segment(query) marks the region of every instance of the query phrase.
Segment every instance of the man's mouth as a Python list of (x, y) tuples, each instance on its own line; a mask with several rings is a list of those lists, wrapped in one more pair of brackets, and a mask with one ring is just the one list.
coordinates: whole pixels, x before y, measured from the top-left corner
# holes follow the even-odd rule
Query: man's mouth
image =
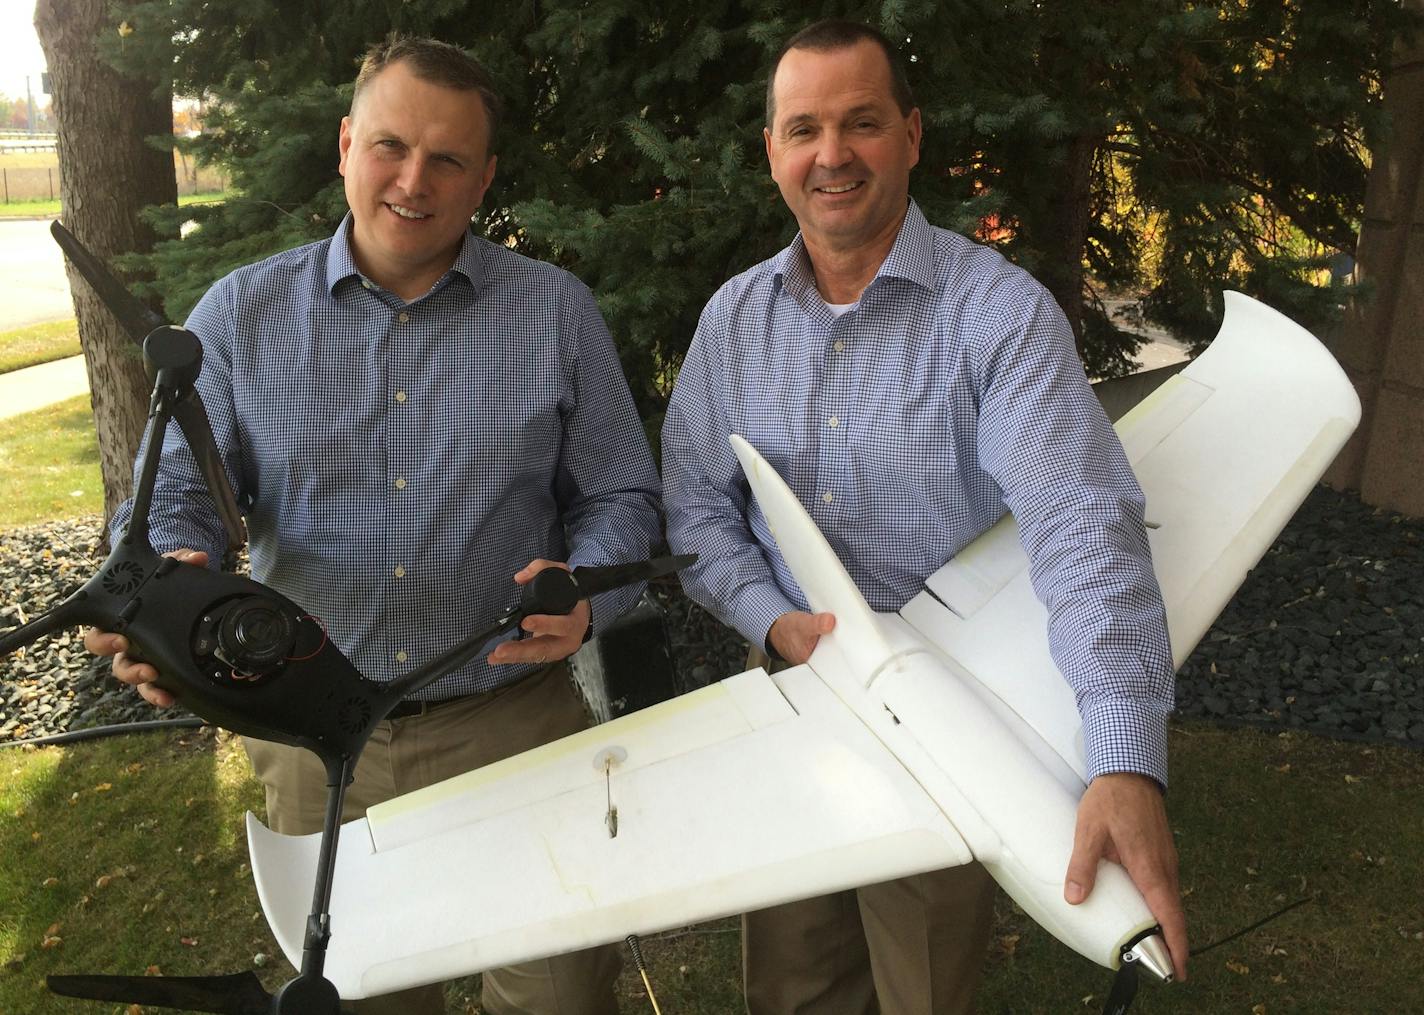
[(814, 188), (818, 192), (835, 195), (849, 192), (862, 186), (864, 181), (853, 181), (848, 183), (833, 185), (825, 185)]
[(387, 203), (387, 207), (400, 217), (412, 220), (420, 220), (430, 217), (429, 215), (404, 206), (392, 203)]

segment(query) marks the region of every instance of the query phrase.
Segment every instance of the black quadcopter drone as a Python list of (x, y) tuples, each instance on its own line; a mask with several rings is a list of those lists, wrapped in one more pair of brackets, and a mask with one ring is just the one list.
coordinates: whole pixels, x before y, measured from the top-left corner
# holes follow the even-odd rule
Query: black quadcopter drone
[(237, 575), (186, 565), (156, 552), (149, 541), (149, 512), (167, 426), (176, 421), (197, 461), (234, 550), (245, 543), (245, 529), (195, 383), (202, 363), (202, 345), (192, 332), (168, 324), (144, 306), (59, 222), (50, 230), (71, 261), (135, 341), (142, 341), (145, 366), (154, 383), (131, 519), (105, 562), (89, 581), (48, 613), (0, 636), (0, 657), (65, 627), (87, 624), (125, 635), (133, 657), (152, 663), (161, 674), (156, 682), (204, 720), (242, 735), (303, 747), (318, 755), (326, 769), (328, 795), (312, 906), (306, 927), (300, 973), (271, 996), (253, 972), (207, 977), (165, 977), (105, 975), (49, 976), (48, 987), (62, 996), (239, 1015), (337, 1015), (342, 1011), (337, 990), (322, 974), (331, 933), (329, 907), (343, 800), (361, 753), (375, 727), (397, 703), (477, 655), (490, 640), (515, 629), (530, 614), (568, 614), (582, 598), (672, 572), (696, 560), (689, 554), (607, 567), (547, 568), (526, 585), (520, 605), (415, 671), (384, 684), (364, 677), (299, 606), (261, 583)]

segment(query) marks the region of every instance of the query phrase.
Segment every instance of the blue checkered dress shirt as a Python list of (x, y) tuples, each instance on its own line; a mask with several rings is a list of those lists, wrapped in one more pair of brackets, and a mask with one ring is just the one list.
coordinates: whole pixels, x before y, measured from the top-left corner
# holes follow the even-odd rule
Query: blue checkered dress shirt
[[(233, 487), (248, 517), (252, 574), (321, 618), (335, 643), (365, 675), (383, 682), (417, 667), (495, 618), (519, 600), (512, 574), (537, 556), (579, 564), (610, 564), (645, 558), (659, 534), (657, 473), (608, 333), (589, 291), (568, 273), (468, 234), (452, 269), (424, 296), (407, 304), (358, 273), (347, 244), (349, 215), (332, 239), (297, 248), (234, 272), (211, 287), (187, 323), (205, 345), (199, 386)], [(151, 518), (155, 549), (203, 548), (216, 563), (226, 539), (187, 446), (175, 426), (168, 433)], [(417, 694), (431, 701), (497, 687), (529, 673), (530, 666), (488, 666), (482, 656)], [(599, 630), (633, 604), (641, 588), (631, 587), (594, 598), (594, 625)], [(129, 517), (127, 504), (115, 516), (116, 529)]]
[(779, 472), (809, 511), (874, 609), (896, 611), (923, 588), (924, 580), (1009, 510), (1018, 521), (1035, 589), (1048, 608), (1050, 646), (1056, 662), (1076, 693), (1083, 720), (1089, 773), (1135, 770), (1166, 784), (1166, 717), (1172, 706), (1173, 676), (1164, 612), (1144, 531), (1142, 495), (1113, 431), (1087, 382), (1065, 319), (1048, 292), (996, 252), (929, 225), (913, 202), (890, 254), (854, 308), (837, 318), (817, 293), (802, 240), (723, 285), (706, 307), (669, 404), (662, 439), (668, 538), (675, 551), (702, 554), (681, 576), (688, 593), (759, 646), (778, 615), (808, 606), (778, 551), (726, 438), (742, 433)]

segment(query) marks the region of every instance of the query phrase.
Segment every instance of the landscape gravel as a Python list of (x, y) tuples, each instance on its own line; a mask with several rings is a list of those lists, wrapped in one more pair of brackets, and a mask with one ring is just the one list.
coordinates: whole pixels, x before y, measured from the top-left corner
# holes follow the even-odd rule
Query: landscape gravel
[[(1352, 495), (1321, 488), (1312, 494), (1189, 659), (1177, 678), (1179, 715), (1424, 747), (1424, 522), (1367, 507)], [(111, 677), (107, 661), (94, 659), (82, 647), (82, 633), (75, 629), (54, 635), (22, 654), (0, 660), (0, 743), (83, 728), (155, 719), (155, 711)], [(94, 573), (99, 522), (93, 517), (0, 531), (0, 631), (10, 629), (49, 608)], [(684, 691), (741, 670), (747, 650), (742, 640), (684, 597), (674, 582), (656, 585), (654, 595), (665, 611), (679, 684)], [(160, 714), (166, 719), (187, 715), (176, 707)]]

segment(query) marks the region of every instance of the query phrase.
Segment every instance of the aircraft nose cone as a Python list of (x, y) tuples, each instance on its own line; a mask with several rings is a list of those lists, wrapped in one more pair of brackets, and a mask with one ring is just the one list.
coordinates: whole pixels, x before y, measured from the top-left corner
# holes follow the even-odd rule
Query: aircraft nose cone
[(1138, 941), (1124, 958), (1132, 958), (1144, 969), (1150, 972), (1161, 982), (1170, 982), (1174, 979), (1172, 959), (1161, 935), (1153, 934)]

